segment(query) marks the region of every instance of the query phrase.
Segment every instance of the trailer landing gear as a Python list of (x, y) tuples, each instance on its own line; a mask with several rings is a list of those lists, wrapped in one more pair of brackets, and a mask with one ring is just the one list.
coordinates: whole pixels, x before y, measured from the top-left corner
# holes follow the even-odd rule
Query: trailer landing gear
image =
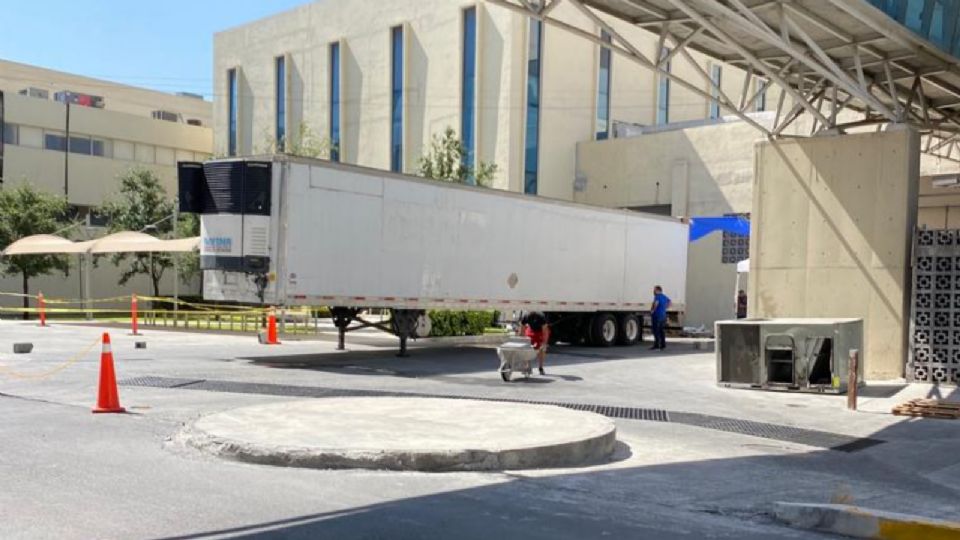
[(334, 324), (338, 330), (338, 343), (337, 350), (345, 350), (345, 335), (351, 322), (356, 319), (359, 312), (357, 309), (340, 307), (335, 307), (330, 310)]
[(400, 338), (400, 350), (397, 357), (407, 357), (407, 340), (411, 335), (415, 337), (420, 317), (424, 314), (423, 310), (397, 309), (391, 309), (392, 319), (392, 332)]
[[(338, 330), (338, 343), (337, 350), (345, 350), (345, 336), (347, 332), (367, 328), (376, 328), (394, 334), (400, 338), (400, 349), (397, 357), (407, 357), (407, 340), (411, 337), (416, 337), (420, 319), (426, 313), (422, 310), (400, 309), (391, 309), (391, 319), (390, 324), (369, 322), (359, 317), (360, 309), (343, 307), (334, 307), (330, 309), (334, 324)], [(354, 326), (349, 326), (354, 322), (360, 323)]]

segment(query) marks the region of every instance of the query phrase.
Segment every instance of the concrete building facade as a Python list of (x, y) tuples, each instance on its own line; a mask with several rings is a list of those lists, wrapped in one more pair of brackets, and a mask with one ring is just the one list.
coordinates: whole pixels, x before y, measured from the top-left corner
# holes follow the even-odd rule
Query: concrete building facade
[[(0, 89), (3, 93), (3, 169), (0, 173), (5, 188), (26, 182), (48, 192), (64, 196), (80, 217), (85, 216), (119, 189), (118, 176), (134, 167), (143, 167), (155, 173), (172, 198), (176, 193), (176, 162), (208, 159), (212, 153), (211, 105), (201, 97), (167, 94), (0, 60)], [(79, 297), (79, 279), (50, 276), (35, 280), (30, 289), (44, 291), (48, 296)], [(116, 284), (118, 275), (109, 263), (100, 263), (93, 282), (93, 294), (100, 296), (112, 296), (121, 290)], [(76, 237), (93, 238), (103, 233), (103, 228), (92, 226), (70, 231)], [(16, 276), (0, 279), (0, 291), (20, 291), (20, 280)], [(146, 278), (133, 280), (125, 290), (141, 292), (149, 290)], [(169, 291), (173, 282), (167, 279), (164, 288)], [(96, 217), (92, 216), (88, 224), (97, 225)], [(73, 100), (69, 106), (62, 100)]]
[[(613, 137), (618, 125), (652, 125), (703, 119), (720, 114), (711, 100), (711, 88), (707, 80), (693, 89), (675, 83), (596, 43), (483, 0), (395, 0), (373, 4), (333, 0), (308, 4), (288, 12), (218, 33), (215, 37), (214, 82), (218, 99), (213, 110), (215, 154), (252, 154), (273, 148), (284, 133), (288, 139), (304, 124), (336, 147), (335, 158), (343, 162), (413, 173), (432, 136), (449, 127), (455, 128), (472, 159), (497, 164), (494, 187), (572, 201), (579, 188), (576, 177), (576, 143)], [(600, 43), (610, 37), (574, 6), (561, 3), (552, 14), (574, 26), (590, 29)], [(745, 76), (741, 69), (713, 62), (710, 72), (729, 95), (741, 92)], [(617, 31), (641, 40), (646, 53), (653, 56), (659, 45), (658, 36), (617, 20), (610, 21)], [(669, 69), (695, 79), (695, 68), (683, 54), (670, 57)], [(764, 84), (763, 79), (753, 78), (746, 89), (752, 93)], [(768, 108), (762, 93), (752, 108)]]

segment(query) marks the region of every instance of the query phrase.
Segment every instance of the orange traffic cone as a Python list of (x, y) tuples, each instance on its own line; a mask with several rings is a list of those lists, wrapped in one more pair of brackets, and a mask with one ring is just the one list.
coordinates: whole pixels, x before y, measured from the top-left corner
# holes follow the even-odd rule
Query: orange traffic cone
[(267, 337), (266, 344), (271, 345), (276, 345), (280, 344), (277, 334), (277, 323), (276, 319), (275, 310), (271, 309), (271, 310), (268, 316)]
[(102, 338), (102, 348), (99, 387), (97, 405), (92, 412), (97, 413), (120, 413), (126, 411), (120, 405), (113, 360), (110, 337), (108, 333), (104, 332)]
[(141, 334), (138, 333), (138, 304), (137, 295), (133, 293), (131, 300), (131, 319), (132, 331), (131, 335), (137, 336)]
[(39, 314), (40, 322), (40, 326), (43, 327), (47, 326), (46, 323), (46, 306), (44, 296), (41, 290), (38, 294)]

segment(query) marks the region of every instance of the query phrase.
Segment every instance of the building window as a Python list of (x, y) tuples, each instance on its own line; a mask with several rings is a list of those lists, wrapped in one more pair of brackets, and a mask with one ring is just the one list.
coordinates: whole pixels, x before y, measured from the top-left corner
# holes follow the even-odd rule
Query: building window
[(543, 28), (542, 22), (531, 18), (529, 24), (527, 79), (527, 88), (524, 171), (524, 194), (538, 194), (539, 125), (541, 93), (541, 69)]
[(112, 157), (111, 146), (110, 141), (101, 139), (91, 139), (91, 151), (92, 155), (96, 156), (105, 157)]
[(756, 100), (756, 112), (762, 112), (766, 110), (767, 100), (767, 91), (768, 85), (767, 81), (761, 81), (757, 82), (760, 86), (759, 94)]
[(275, 126), (277, 151), (283, 152), (285, 143), (286, 125), (286, 68), (284, 56), (280, 56), (275, 59), (275, 65), (276, 119)]
[[(461, 107), (461, 141), (464, 148), (463, 163), (469, 170), (473, 168), (475, 162), (476, 142), (476, 122), (475, 117), (476, 105), (476, 54), (477, 34), (476, 7), (469, 7), (463, 11), (462, 84)], [(469, 178), (470, 183), (475, 183), (475, 179)]]
[(72, 153), (91, 155), (91, 139), (87, 137), (70, 136), (69, 141), (69, 151)]
[(397, 26), (391, 29), (391, 46), (392, 50), (391, 59), (391, 153), (390, 166), (392, 171), (402, 173), (403, 159), (403, 26)]
[(711, 98), (709, 116), (710, 119), (716, 119), (720, 118), (720, 89), (722, 82), (722, 66), (718, 65), (713, 65), (711, 68)]
[(63, 134), (57, 133), (45, 132), (44, 137), (44, 149), (65, 152), (66, 150), (66, 139)]
[(238, 105), (237, 69), (229, 69), (227, 73), (228, 83), (228, 155), (233, 156), (237, 155)]
[[(657, 98), (657, 125), (667, 124), (669, 121), (670, 82), (669, 77), (662, 73), (659, 76), (659, 84)], [(662, 48), (660, 58), (662, 59), (668, 56), (671, 50), (667, 48)], [(671, 71), (671, 63), (667, 62), (663, 67), (664, 71), (668, 73)]]
[(2, 139), (4, 144), (17, 145), (19, 144), (18, 139), (18, 126), (14, 124), (4, 123), (3, 128)]
[(336, 162), (340, 161), (340, 143), (341, 139), (340, 128), (340, 47), (339, 43), (330, 43), (330, 124), (329, 128), (330, 148), (330, 160)]
[[(611, 63), (612, 57), (610, 48), (601, 45), (599, 61), (598, 89), (596, 137), (597, 140), (603, 140), (609, 138), (610, 126), (611, 73)], [(601, 29), (601, 40), (608, 45), (612, 42), (611, 35), (605, 31)]]

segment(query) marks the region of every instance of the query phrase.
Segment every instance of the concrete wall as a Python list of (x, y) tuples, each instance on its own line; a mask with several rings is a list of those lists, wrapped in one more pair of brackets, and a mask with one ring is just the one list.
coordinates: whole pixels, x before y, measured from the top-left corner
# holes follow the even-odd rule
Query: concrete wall
[[(614, 207), (638, 207), (668, 204), (675, 216), (715, 216), (727, 213), (749, 213), (752, 207), (753, 144), (760, 136), (755, 129), (741, 121), (651, 134), (633, 138), (585, 142), (577, 146), (578, 174), (585, 183), (583, 191), (576, 194), (577, 202)], [(735, 317), (734, 291), (736, 282), (736, 264), (723, 264), (721, 260), (722, 234), (714, 233), (689, 245), (686, 325), (711, 327), (715, 321)]]
[(902, 377), (906, 358), (910, 284), (909, 261), (912, 232), (916, 220), (919, 164), (919, 137), (914, 131), (901, 129), (880, 133), (763, 142), (757, 145), (751, 244), (750, 313), (756, 317), (857, 317), (865, 319), (864, 375), (872, 380)]
[(933, 177), (925, 176), (920, 178), (919, 191), (919, 201), (918, 226), (934, 229), (960, 229), (960, 187), (953, 186), (947, 187), (937, 187), (933, 185)]

